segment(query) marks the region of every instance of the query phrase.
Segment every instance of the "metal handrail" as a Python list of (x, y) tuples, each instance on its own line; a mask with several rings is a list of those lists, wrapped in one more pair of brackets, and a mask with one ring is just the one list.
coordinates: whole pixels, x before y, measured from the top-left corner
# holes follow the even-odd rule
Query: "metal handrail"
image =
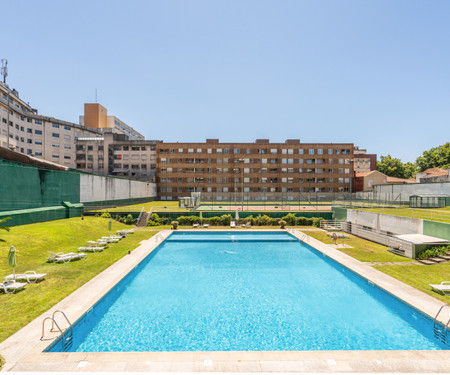
[[(433, 323), (435, 324), (439, 315), (444, 308), (446, 307), (450, 307), (450, 305), (446, 304), (442, 305), (441, 307), (434, 318)], [(445, 325), (445, 327), (448, 327), (450, 323), (450, 317), (449, 319)]]
[[(61, 310), (55, 310), (52, 315), (52, 319), (56, 324), (55, 318), (55, 314), (59, 312), (60, 313), (63, 315), (69, 325), (71, 331), (73, 328), (73, 327), (71, 323), (64, 312)], [(53, 329), (54, 327), (52, 323), (52, 327), (51, 332), (53, 332)]]
[(140, 223), (139, 222), (143, 213), (145, 209), (144, 206), (143, 206), (137, 219), (136, 223)]
[(63, 332), (57, 323), (54, 319), (55, 318), (49, 317), (45, 317), (42, 323), (42, 334), (40, 340), (43, 341), (44, 339), (44, 335), (45, 321), (48, 320), (52, 320), (52, 329), (49, 331), (52, 332), (53, 330), (53, 328), (54, 324), (55, 324), (62, 336), (64, 334)]

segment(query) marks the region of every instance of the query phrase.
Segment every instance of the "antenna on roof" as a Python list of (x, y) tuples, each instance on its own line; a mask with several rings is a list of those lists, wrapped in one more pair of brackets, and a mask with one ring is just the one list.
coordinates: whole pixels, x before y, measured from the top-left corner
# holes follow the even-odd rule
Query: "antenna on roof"
[(3, 83), (6, 83), (6, 78), (8, 74), (7, 67), (7, 63), (8, 63), (7, 59), (1, 59), (1, 74), (3, 77)]
[(98, 103), (97, 96), (97, 87), (95, 90), (95, 103)]

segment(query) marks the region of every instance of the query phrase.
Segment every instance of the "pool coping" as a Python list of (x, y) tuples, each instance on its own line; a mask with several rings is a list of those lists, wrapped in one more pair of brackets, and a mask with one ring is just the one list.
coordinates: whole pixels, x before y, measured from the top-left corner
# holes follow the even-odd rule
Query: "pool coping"
[[(450, 350), (422, 351), (303, 351), (253, 352), (169, 352), (55, 353), (43, 352), (52, 341), (40, 341), (43, 318), (50, 316), (55, 309), (64, 311), (71, 322), (75, 322), (86, 313), (126, 275), (130, 272), (171, 234), (173, 230), (162, 230), (156, 235), (141, 242), (140, 246), (88, 282), (16, 333), (0, 344), (0, 353), (4, 356), (6, 363), (1, 371), (121, 371), (216, 372), (284, 372), (288, 371), (309, 372), (448, 372), (450, 368)], [(297, 229), (280, 230), (268, 229), (257, 229), (243, 230), (238, 232), (287, 232), (379, 287), (432, 318), (444, 303), (367, 265), (319, 241)], [(182, 231), (204, 232), (221, 231), (229, 232), (235, 229), (221, 229), (215, 230), (190, 229)], [(442, 322), (450, 319), (450, 312), (442, 315)], [(58, 337), (57, 333), (45, 337)]]

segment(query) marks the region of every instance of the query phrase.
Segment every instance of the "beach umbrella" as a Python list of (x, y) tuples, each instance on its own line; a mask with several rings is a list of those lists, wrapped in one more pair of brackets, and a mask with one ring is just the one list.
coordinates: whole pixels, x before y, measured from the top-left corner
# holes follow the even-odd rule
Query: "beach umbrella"
[(15, 281), (15, 276), (16, 258), (16, 253), (14, 245), (13, 247), (12, 245), (8, 253), (8, 266), (13, 267), (13, 278)]
[(112, 219), (110, 219), (108, 223), (108, 229), (110, 233), (112, 229)]
[(199, 216), (200, 222), (202, 225), (203, 218), (202, 211), (200, 211)]

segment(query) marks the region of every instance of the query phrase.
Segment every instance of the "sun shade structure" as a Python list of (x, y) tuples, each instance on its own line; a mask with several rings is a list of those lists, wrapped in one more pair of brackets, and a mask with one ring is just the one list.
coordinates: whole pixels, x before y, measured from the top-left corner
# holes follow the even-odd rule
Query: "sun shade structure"
[(11, 246), (11, 247), (8, 253), (8, 266), (12, 267), (13, 269), (13, 279), (15, 282), (15, 276), (16, 258), (16, 251), (14, 246)]

